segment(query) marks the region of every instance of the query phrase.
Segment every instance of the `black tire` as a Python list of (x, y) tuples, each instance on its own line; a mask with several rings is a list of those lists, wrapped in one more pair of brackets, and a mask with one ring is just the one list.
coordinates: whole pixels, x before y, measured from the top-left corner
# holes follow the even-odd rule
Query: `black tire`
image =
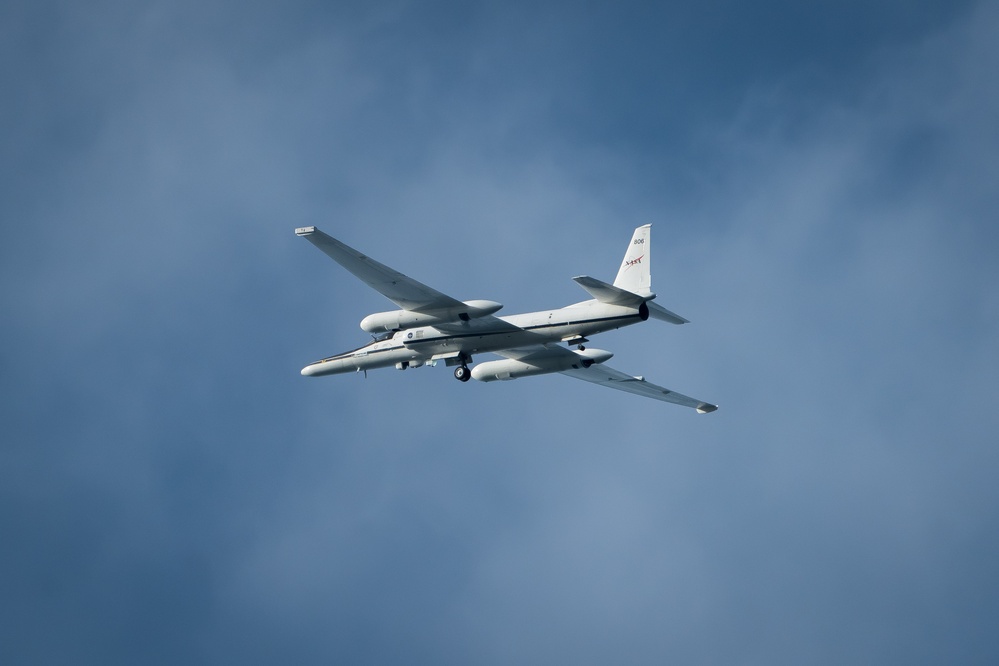
[(467, 382), (471, 378), (471, 374), (468, 368), (465, 365), (457, 367), (454, 371), (454, 377), (458, 380), (462, 382)]

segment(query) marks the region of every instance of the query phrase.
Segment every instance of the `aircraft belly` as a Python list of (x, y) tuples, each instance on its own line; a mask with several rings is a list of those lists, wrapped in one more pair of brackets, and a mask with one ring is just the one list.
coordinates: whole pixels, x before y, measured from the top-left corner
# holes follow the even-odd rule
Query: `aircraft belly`
[(470, 354), (520, 346), (537, 343), (540, 337), (529, 332), (515, 332), (513, 333), (505, 333), (464, 337), (454, 337), (411, 344), (407, 345), (421, 356), (430, 356), (458, 351)]
[(551, 324), (529, 330), (491, 332), (478, 335), (440, 333), (422, 340), (405, 341), (406, 346), (422, 357), (426, 357), (458, 351), (468, 354), (482, 353), (561, 341), (575, 335), (584, 336), (618, 328), (640, 320), (637, 315), (633, 317), (618, 317), (582, 323)]

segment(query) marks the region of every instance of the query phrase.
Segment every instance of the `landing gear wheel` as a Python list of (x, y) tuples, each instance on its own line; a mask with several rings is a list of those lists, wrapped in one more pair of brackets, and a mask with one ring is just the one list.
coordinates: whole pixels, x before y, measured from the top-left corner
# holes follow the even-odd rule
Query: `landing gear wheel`
[(462, 382), (467, 382), (471, 378), (471, 374), (469, 369), (464, 365), (457, 367), (454, 371), (454, 377), (458, 380)]

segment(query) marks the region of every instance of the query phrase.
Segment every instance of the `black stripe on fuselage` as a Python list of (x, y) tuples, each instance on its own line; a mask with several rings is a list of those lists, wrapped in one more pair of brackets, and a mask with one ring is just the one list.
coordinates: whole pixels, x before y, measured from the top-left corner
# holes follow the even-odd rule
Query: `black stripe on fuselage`
[(615, 320), (642, 319), (638, 313), (631, 315), (626, 315), (558, 323), (550, 323), (521, 327), (517, 330), (472, 332), (459, 334), (448, 335), (432, 338), (426, 338), (402, 342), (408, 347), (413, 347), (427, 343), (432, 342), (473, 337), (483, 337), (495, 335), (514, 335), (521, 332), (529, 332), (547, 328), (584, 325), (600, 322), (610, 322)]
[[(364, 349), (366, 349), (366, 345), (361, 347), (332, 357), (325, 358), (309, 364), (309, 366), (316, 365), (332, 361), (353, 358), (355, 353)], [(364, 358), (379, 353), (394, 351), (405, 348), (404, 346), (397, 346), (380, 349), (375, 349), (367, 351), (364, 355), (360, 355), (356, 358)]]
[[(411, 341), (404, 341), (401, 347), (392, 347), (370, 350), (360, 359), (374, 354), (402, 349), (411, 349), (419, 345), (457, 339), (473, 337), (484, 337), (496, 335), (512, 335), (520, 333), (564, 326), (575, 326), (603, 322), (636, 318), (640, 319), (640, 315), (634, 314), (559, 323), (549, 323), (523, 327), (518, 327), (519, 330), (485, 331), (448, 335)], [(316, 365), (332, 361), (352, 358), (356, 352), (366, 349), (367, 345), (356, 349), (311, 363), (309, 366)]]

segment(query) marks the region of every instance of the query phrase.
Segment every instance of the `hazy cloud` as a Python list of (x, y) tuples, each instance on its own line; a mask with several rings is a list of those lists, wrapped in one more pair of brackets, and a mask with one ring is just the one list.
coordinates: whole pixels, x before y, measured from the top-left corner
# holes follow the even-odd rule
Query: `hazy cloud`
[[(996, 397), (999, 284), (995, 240), (999, 14), (987, 3), (856, 3), (825, 10), (772, 1), (749, 9), (722, 2), (670, 8), (425, 4), (147, 5), (107, 2), (88, 8), (54, 2), (4, 8), (1, 76), (12, 94), (1, 110), (0, 204), (7, 240), (0, 247), (2, 421), (0, 588), (0, 656), (12, 663), (47, 661), (175, 663), (179, 661), (708, 663), (991, 662), (999, 649), (992, 629), (997, 585)], [(601, 336), (616, 366), (723, 405), (704, 417), (553, 376), (496, 385), (460, 385), (439, 368), (310, 381), (297, 376), (304, 363), (365, 339), (356, 322), (388, 304), (291, 233), (314, 223), (385, 262), (458, 297), (500, 299), (510, 313), (584, 298), (569, 277), (583, 273), (610, 278), (633, 226), (654, 223), (654, 276), (661, 303), (694, 321), (684, 328), (651, 324)]]

